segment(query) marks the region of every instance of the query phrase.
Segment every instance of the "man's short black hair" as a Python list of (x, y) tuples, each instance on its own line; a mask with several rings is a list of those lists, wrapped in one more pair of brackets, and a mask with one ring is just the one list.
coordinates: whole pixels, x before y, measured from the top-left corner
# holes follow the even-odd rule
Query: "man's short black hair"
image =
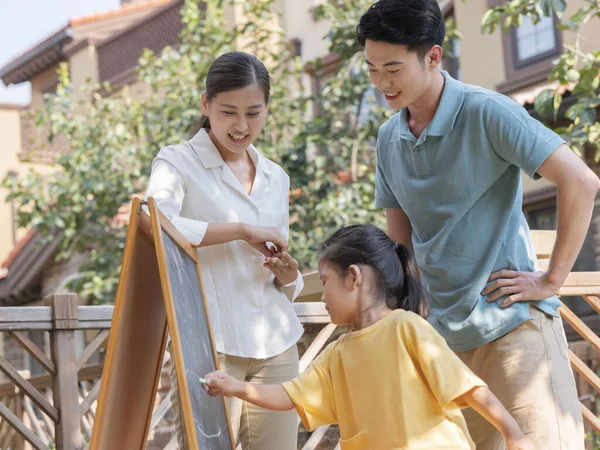
[(435, 45), (442, 46), (445, 35), (445, 23), (437, 0), (379, 0), (371, 6), (361, 18), (356, 30), (357, 38), (363, 48), (367, 40), (407, 46), (409, 51), (417, 52), (420, 59), (424, 58), (425, 54)]

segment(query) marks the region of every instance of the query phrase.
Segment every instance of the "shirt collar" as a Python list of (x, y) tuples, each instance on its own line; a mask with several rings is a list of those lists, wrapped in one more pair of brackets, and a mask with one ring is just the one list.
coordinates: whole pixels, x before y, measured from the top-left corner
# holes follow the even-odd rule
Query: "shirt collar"
[[(224, 166), (225, 162), (220, 153), (210, 138), (206, 129), (202, 128), (198, 132), (189, 142), (195, 152), (200, 159), (204, 167), (208, 169), (218, 167)], [(272, 174), (265, 159), (252, 144), (248, 147), (248, 152), (256, 168), (261, 171), (269, 178)]]
[[(432, 120), (427, 126), (423, 132), (428, 136), (443, 136), (449, 133), (453, 128), (457, 117), (462, 105), (464, 96), (464, 84), (454, 79), (445, 71), (441, 71), (445, 81), (442, 96), (436, 112)], [(403, 108), (397, 116), (397, 123), (393, 131), (392, 141), (396, 142), (401, 139), (416, 140), (409, 128), (408, 121), (407, 109)]]

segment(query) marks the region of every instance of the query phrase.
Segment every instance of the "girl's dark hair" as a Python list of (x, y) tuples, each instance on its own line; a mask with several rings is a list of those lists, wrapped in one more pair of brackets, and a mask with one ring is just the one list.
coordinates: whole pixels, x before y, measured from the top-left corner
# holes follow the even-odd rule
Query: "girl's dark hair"
[(423, 60), (428, 51), (435, 45), (442, 46), (446, 32), (445, 23), (437, 0), (379, 0), (371, 6), (361, 18), (356, 30), (357, 39), (364, 48), (366, 40), (376, 41), (407, 46), (409, 51), (417, 52), (419, 59)]
[(343, 227), (337, 231), (323, 244), (319, 255), (319, 259), (333, 265), (342, 276), (346, 275), (351, 265), (363, 265), (371, 267), (377, 276), (377, 281), (380, 291), (375, 294), (384, 301), (391, 310), (402, 308), (416, 313), (425, 318), (429, 315), (429, 308), (421, 287), (418, 267), (411, 251), (404, 245), (395, 243), (379, 228), (373, 225), (351, 225)]
[[(208, 102), (220, 93), (244, 88), (253, 84), (256, 84), (263, 89), (265, 100), (265, 104), (268, 104), (270, 93), (270, 78), (269, 73), (265, 66), (256, 56), (247, 53), (235, 51), (226, 53), (220, 56), (213, 62), (209, 68), (206, 79), (206, 98)], [(196, 129), (198, 132), (201, 128), (210, 129), (210, 122), (207, 116), (203, 115)]]

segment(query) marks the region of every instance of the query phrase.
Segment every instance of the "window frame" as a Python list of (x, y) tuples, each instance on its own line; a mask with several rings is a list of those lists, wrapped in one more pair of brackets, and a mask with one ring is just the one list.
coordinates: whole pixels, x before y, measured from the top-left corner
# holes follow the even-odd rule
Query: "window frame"
[(512, 64), (514, 69), (518, 70), (534, 64), (538, 62), (547, 60), (550, 58), (554, 59), (560, 53), (561, 47), (561, 35), (560, 30), (556, 27), (557, 23), (556, 22), (557, 18), (554, 14), (549, 18), (552, 20), (555, 40), (554, 48), (551, 49), (524, 60), (519, 60), (519, 51), (518, 47), (519, 43), (519, 39), (517, 33), (517, 28), (511, 25), (510, 33), (510, 37), (512, 48)]

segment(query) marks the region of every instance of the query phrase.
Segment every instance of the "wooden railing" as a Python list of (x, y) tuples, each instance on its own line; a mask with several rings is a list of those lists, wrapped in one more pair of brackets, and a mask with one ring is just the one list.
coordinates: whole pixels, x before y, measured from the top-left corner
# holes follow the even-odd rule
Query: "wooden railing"
[[(86, 365), (88, 361), (103, 344), (109, 334), (112, 312), (112, 306), (78, 307), (78, 298), (75, 294), (50, 295), (45, 300), (45, 306), (0, 308), (0, 329), (18, 342), (23, 348), (48, 374), (28, 377), (16, 370), (4, 357), (0, 356), (0, 369), (9, 382), (0, 384), (0, 449), (50, 449), (52, 445), (59, 449), (75, 449), (84, 445), (84, 438), (90, 437), (102, 369), (101, 365)], [(97, 334), (79, 356), (76, 353), (75, 333), (79, 330), (98, 330)], [(49, 351), (40, 349), (27, 335), (27, 331), (47, 331), (49, 336)]]
[[(583, 341), (570, 343), (569, 357), (571, 365), (577, 380), (582, 412), (587, 430), (592, 436), (589, 442), (589, 448), (594, 448), (592, 441), (600, 436), (600, 421), (597, 416), (597, 411), (590, 410), (589, 406), (595, 409), (595, 400), (600, 392), (600, 378), (597, 373), (598, 367), (597, 361), (600, 356), (600, 339), (596, 333), (563, 302), (559, 311), (564, 322), (570, 326)], [(559, 297), (579, 296), (592, 307), (596, 314), (600, 314), (600, 272), (571, 272), (559, 292)], [(540, 269), (546, 269), (556, 240), (556, 231), (550, 230), (532, 230), (532, 238)], [(578, 353), (587, 355), (588, 363), (584, 362)]]
[[(113, 313), (113, 306), (78, 306), (78, 297), (74, 294), (48, 296), (45, 300), (45, 306), (33, 307), (12, 307), (0, 308), (0, 330), (19, 343), (23, 348), (47, 373), (35, 377), (14, 368), (6, 358), (0, 355), (0, 370), (9, 381), (0, 383), (0, 450), (58, 449), (73, 450), (86, 448), (91, 435), (102, 372), (102, 364), (88, 364), (89, 360), (104, 344), (108, 337)], [(163, 371), (152, 418), (147, 448), (171, 450), (176, 449), (174, 416), (170, 409), (170, 354), (165, 353)], [(329, 317), (321, 303), (295, 303), (296, 313), (307, 329), (307, 335), (299, 344), (301, 349), (308, 348), (303, 353), (301, 364), (305, 368), (319, 352), (335, 327), (329, 324)], [(50, 351), (40, 348), (27, 335), (28, 331), (48, 331)], [(77, 355), (75, 333), (82, 330), (89, 334), (91, 330), (98, 330), (83, 350)], [(317, 338), (311, 343), (306, 341), (316, 332)]]
[[(48, 296), (43, 307), (18, 307), (0, 308), (0, 330), (16, 340), (48, 374), (31, 377), (15, 369), (5, 358), (0, 356), (0, 369), (10, 381), (0, 384), (0, 450), (57, 449), (73, 450), (86, 448), (93, 424), (102, 366), (88, 363), (93, 355), (102, 348), (108, 336), (113, 312), (113, 306), (78, 306), (76, 294)], [(600, 352), (600, 338), (578, 317), (567, 306), (562, 305), (561, 315), (566, 323), (582, 337), (583, 341), (571, 344), (570, 358), (572, 367), (577, 375), (583, 414), (589, 430), (600, 434), (600, 424), (590, 400), (600, 392), (600, 379), (596, 372), (598, 364), (590, 366)], [(301, 357), (299, 369), (304, 370), (326, 345), (346, 329), (330, 324), (329, 316), (320, 302), (321, 286), (317, 274), (307, 274), (305, 278), (305, 288), (301, 297), (293, 306), (305, 329), (305, 334), (299, 344)], [(147, 449), (175, 450), (174, 416), (170, 409), (170, 379), (168, 372), (171, 363), (167, 353), (164, 359), (164, 370), (156, 399)], [(600, 272), (571, 273), (559, 295), (579, 295), (589, 303), (596, 313), (600, 314)], [(337, 427), (324, 426), (309, 434), (301, 428), (299, 434), (300, 449), (306, 450), (339, 448)], [(534, 241), (543, 265), (550, 253), (549, 246), (553, 244), (554, 234), (534, 232)], [(41, 349), (27, 337), (27, 331), (42, 330), (49, 332), (50, 351)], [(78, 356), (76, 351), (75, 334), (78, 330), (98, 330)], [(596, 355), (586, 361), (582, 355)]]

